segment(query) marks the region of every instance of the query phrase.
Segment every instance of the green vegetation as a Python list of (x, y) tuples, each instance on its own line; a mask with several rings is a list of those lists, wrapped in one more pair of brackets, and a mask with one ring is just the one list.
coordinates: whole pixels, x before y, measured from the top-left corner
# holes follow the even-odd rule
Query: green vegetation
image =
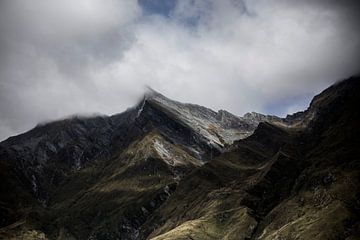
[[(161, 131), (155, 128), (145, 134), (133, 134), (138, 137), (123, 148), (114, 150), (114, 154), (108, 158), (102, 157), (88, 164), (82, 170), (70, 172), (52, 194), (48, 206), (42, 207), (26, 189), (25, 185), (4, 161), (0, 161), (1, 193), (0, 210), (3, 226), (0, 230), (0, 239), (54, 239), (58, 240), (99, 239), (150, 239), (157, 240), (174, 239), (247, 240), (251, 239), (272, 240), (306, 240), (310, 239), (329, 240), (345, 239), (350, 240), (360, 239), (360, 179), (359, 112), (356, 105), (359, 101), (359, 83), (352, 80), (328, 89), (320, 96), (315, 98), (306, 114), (311, 116), (308, 127), (304, 128), (300, 120), (289, 127), (282, 124), (261, 123), (253, 134), (245, 139), (237, 141), (211, 160), (202, 155), (204, 159), (196, 158), (190, 148), (170, 139)], [(216, 129), (211, 125), (209, 131), (216, 135)]]

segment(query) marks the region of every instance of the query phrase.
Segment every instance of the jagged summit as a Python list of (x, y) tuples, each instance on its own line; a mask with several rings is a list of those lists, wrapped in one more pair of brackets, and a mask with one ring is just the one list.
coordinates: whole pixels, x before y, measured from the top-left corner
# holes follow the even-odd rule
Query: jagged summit
[(138, 117), (142, 112), (146, 103), (147, 103), (153, 107), (167, 114), (171, 118), (179, 122), (204, 138), (214, 147), (221, 148), (228, 144), (230, 144), (234, 141), (250, 135), (258, 123), (254, 121), (250, 123), (243, 119), (227, 112), (223, 110), (216, 112), (208, 108), (194, 104), (183, 103), (176, 101), (170, 99), (150, 88), (149, 90), (145, 95), (144, 99), (138, 110)]
[[(245, 138), (253, 133), (261, 119), (242, 118), (223, 110), (217, 112), (205, 107), (194, 104), (183, 103), (169, 99), (152, 88), (148, 87), (143, 99), (138, 105), (122, 113), (111, 116), (81, 117), (71, 118), (47, 123), (20, 135), (12, 137), (0, 144), (5, 149), (10, 159), (20, 159), (16, 163), (18, 171), (24, 172), (23, 181), (32, 187), (33, 193), (39, 201), (47, 204), (51, 198), (54, 187), (70, 172), (80, 170), (96, 159), (107, 158), (116, 152), (120, 152), (134, 142), (153, 131), (157, 132), (163, 137), (159, 138), (178, 145), (191, 156), (202, 162), (208, 161), (208, 157), (220, 153), (235, 141)], [(155, 144), (156, 147), (162, 144)], [(54, 164), (58, 167), (53, 168)]]
[(165, 96), (151, 87), (152, 86), (146, 85), (145, 88), (145, 90), (143, 99), (150, 99), (154, 97), (157, 97), (166, 98)]
[(358, 202), (359, 190), (359, 112), (356, 105), (359, 101), (359, 79), (355, 78), (332, 86), (314, 98), (307, 110), (282, 118), (252, 112), (240, 117), (223, 110), (217, 112), (202, 106), (174, 101), (151, 89), (147, 93), (139, 104), (122, 113), (108, 117), (80, 118), (52, 122), (0, 143), (0, 239), (95, 239), (207, 239), (326, 239), (358, 239), (356, 229), (359, 224)]

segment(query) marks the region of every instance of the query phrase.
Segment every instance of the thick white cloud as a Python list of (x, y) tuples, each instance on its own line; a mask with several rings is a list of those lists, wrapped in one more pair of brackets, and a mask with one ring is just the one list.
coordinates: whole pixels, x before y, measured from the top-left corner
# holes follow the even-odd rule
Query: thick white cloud
[(2, 2), (2, 9), (1, 13), (3, 17), (3, 23), (7, 24), (11, 31), (16, 31), (15, 33), (25, 38), (34, 37), (37, 41), (41, 38), (49, 38), (55, 41), (56, 39), (65, 40), (68, 38), (85, 37), (91, 37), (95, 34), (103, 34), (113, 28), (126, 25), (134, 20), (140, 14), (141, 10), (135, 1), (98, 0), (79, 0), (75, 1), (69, 0), (35, 0), (31, 1), (19, 0), (6, 0)]
[(358, 6), (348, 0), (341, 4), (334, 1), (300, 1), (266, 0), (250, 1), (228, 0), (221, 1), (209, 0), (180, 0), (168, 16), (145, 13), (135, 0), (85, 0), (73, 1), (43, 0), (8, 0), (0, 3), (0, 53), (0, 138), (27, 130), (38, 122), (63, 117), (71, 114), (96, 112), (108, 114), (120, 112), (133, 105), (142, 93), (144, 85), (148, 85), (175, 99), (201, 104), (216, 109), (224, 108), (240, 115), (251, 110), (263, 112), (283, 114), (303, 109), (312, 95), (337, 80), (359, 72), (360, 33), (356, 27)]

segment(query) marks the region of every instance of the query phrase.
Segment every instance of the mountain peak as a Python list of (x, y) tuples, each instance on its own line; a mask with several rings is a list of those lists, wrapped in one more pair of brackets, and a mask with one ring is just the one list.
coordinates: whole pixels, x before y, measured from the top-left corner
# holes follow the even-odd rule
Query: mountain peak
[(165, 98), (167, 99), (164, 95), (154, 89), (148, 85), (145, 86), (144, 99), (146, 100), (154, 98), (158, 97), (157, 98), (161, 97), (159, 98)]
[[(353, 214), (358, 194), (359, 151), (356, 144), (359, 140), (358, 124), (360, 117), (358, 109), (360, 82), (356, 78), (332, 86), (314, 98), (309, 109), (284, 119), (252, 112), (240, 117), (223, 110), (216, 111), (194, 104), (177, 102), (148, 87), (143, 100), (139, 105), (115, 116), (83, 119), (78, 118), (53, 122), (0, 143), (0, 229), (0, 239), (45, 239), (48, 235), (50, 239), (182, 239), (186, 238), (203, 239), (209, 236), (213, 239), (263, 239), (292, 236), (292, 232), (303, 239), (312, 239), (314, 234), (319, 233), (329, 236), (349, 236), (359, 224), (358, 214)], [(282, 211), (290, 206), (293, 211)], [(332, 198), (332, 194), (342, 198)]]

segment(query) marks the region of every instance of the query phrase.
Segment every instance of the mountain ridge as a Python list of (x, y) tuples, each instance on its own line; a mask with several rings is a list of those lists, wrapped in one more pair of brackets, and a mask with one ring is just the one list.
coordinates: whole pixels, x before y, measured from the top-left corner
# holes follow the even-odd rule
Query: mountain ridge
[[(194, 239), (254, 239), (291, 238), (308, 239), (320, 233), (322, 239), (332, 239), (328, 233), (332, 229), (338, 229), (334, 236), (356, 236), (358, 219), (348, 209), (359, 208), (351, 193), (359, 194), (358, 189), (345, 185), (347, 176), (356, 183), (359, 170), (357, 146), (358, 131), (355, 127), (359, 114), (355, 107), (358, 100), (359, 81), (356, 76), (328, 88), (314, 98), (307, 110), (284, 118), (253, 113), (238, 117), (223, 110), (215, 111), (198, 105), (186, 104), (171, 100), (152, 90), (134, 107), (122, 113), (106, 117), (68, 119), (39, 126), (19, 136), (10, 138), (0, 143), (0, 174), (4, 180), (1, 186), (0, 213), (1, 219), (0, 236), (4, 238), (59, 239), (185, 239), (189, 236)], [(350, 225), (344, 225), (340, 222), (333, 221), (323, 234), (315, 223), (305, 227), (297, 214), (324, 224), (315, 217), (317, 212), (328, 221), (333, 215), (325, 207), (338, 211), (343, 210), (342, 221), (353, 221)], [(294, 211), (282, 212), (289, 204), (294, 206)], [(284, 217), (298, 221), (281, 222)], [(288, 231), (286, 226), (292, 226), (296, 231)], [(344, 163), (337, 159), (345, 155)], [(340, 186), (347, 191), (341, 194)]]
[[(214, 124), (218, 129), (224, 126), (219, 126), (224, 120), (224, 115), (233, 123), (235, 118), (240, 123), (240, 128), (245, 127), (244, 135), (238, 136), (233, 139), (239, 139), (249, 135), (255, 128), (258, 122), (251, 119), (251, 124), (241, 122), (241, 118), (224, 111), (215, 112), (210, 109), (198, 105), (190, 104), (184, 104), (169, 99), (152, 89), (145, 93), (143, 99), (134, 107), (122, 113), (109, 116), (81, 117), (75, 117), (51, 122), (37, 126), (31, 130), (22, 134), (10, 138), (0, 143), (0, 145), (6, 148), (10, 151), (10, 155), (16, 153), (15, 158), (26, 159), (26, 162), (30, 162), (34, 159), (41, 164), (41, 162), (45, 162), (54, 155), (60, 154), (65, 154), (67, 158), (73, 159), (73, 162), (68, 164), (70, 169), (79, 169), (89, 161), (94, 158), (108, 156), (112, 150), (111, 145), (112, 138), (116, 138), (118, 128), (122, 128), (126, 129), (127, 127), (138, 128), (131, 125), (144, 125), (139, 118), (145, 105), (151, 108), (158, 108), (167, 115), (170, 115), (184, 127), (193, 131), (198, 140), (202, 142), (202, 148), (209, 148), (207, 145), (211, 144), (216, 151), (220, 151), (224, 146), (223, 140), (219, 134), (214, 130), (210, 133), (206, 126), (199, 123), (209, 116), (214, 120), (206, 125)], [(194, 128), (191, 114), (187, 113), (187, 118), (181, 119), (181, 115), (185, 115), (184, 111), (178, 110), (187, 107), (187, 112), (200, 112), (196, 115), (195, 124), (201, 127), (200, 131)], [(27, 177), (33, 186), (37, 185), (36, 174), (28, 174)], [(205, 150), (197, 149), (193, 149), (194, 154), (203, 155)], [(142, 129), (138, 129), (135, 138), (143, 131), (149, 131)], [(43, 196), (41, 201), (45, 202), (48, 197)], [(219, 116), (223, 116), (219, 124), (217, 121)], [(126, 141), (123, 138), (120, 143), (126, 145)], [(74, 141), (76, 138), (77, 144), (68, 143)], [(27, 166), (21, 166), (22, 170)], [(94, 136), (92, 140), (90, 134)], [(66, 145), (71, 145), (68, 149)], [(232, 142), (224, 142), (228, 144)]]

